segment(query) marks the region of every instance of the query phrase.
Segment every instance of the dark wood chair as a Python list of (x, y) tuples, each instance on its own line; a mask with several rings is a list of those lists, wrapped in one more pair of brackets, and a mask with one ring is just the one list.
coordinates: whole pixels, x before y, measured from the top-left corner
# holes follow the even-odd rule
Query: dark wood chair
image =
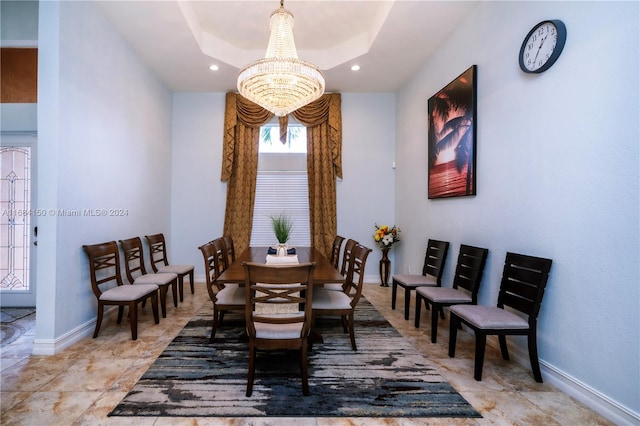
[(350, 259), (347, 266), (347, 275), (345, 279), (345, 286), (344, 291), (337, 291), (318, 288), (314, 297), (313, 306), (313, 311), (314, 319), (321, 316), (341, 316), (343, 319), (343, 327), (348, 330), (353, 351), (357, 350), (354, 328), (355, 309), (361, 297), (364, 283), (364, 276), (366, 261), (369, 254), (372, 250), (359, 244), (352, 249)]
[(300, 360), (303, 395), (309, 395), (307, 363), (308, 339), (311, 330), (312, 318), (311, 306), (314, 292), (312, 275), (316, 263), (307, 263), (291, 265), (268, 265), (244, 262), (243, 266), (245, 270), (245, 314), (249, 344), (249, 363), (246, 396), (251, 396), (254, 383), (256, 350), (294, 349), (300, 351)]
[[(342, 257), (342, 262), (340, 272), (342, 276), (346, 276), (347, 272), (347, 269), (353, 248), (359, 243), (352, 239), (348, 239), (345, 244)], [(328, 290), (344, 292), (347, 288), (346, 283), (328, 283), (323, 285), (323, 289)]]
[(348, 263), (350, 259), (352, 249), (359, 243), (355, 240), (351, 239), (347, 239), (345, 243), (340, 271), (341, 275), (346, 276), (347, 272)]
[(334, 266), (335, 270), (339, 268), (339, 262), (341, 246), (345, 238), (337, 234), (333, 241), (330, 259), (330, 263)]
[(228, 256), (227, 261), (228, 264), (230, 264), (236, 260), (235, 248), (234, 245), (233, 238), (229, 235), (225, 235), (222, 237), (226, 247), (226, 251)]
[(163, 234), (161, 233), (145, 237), (149, 246), (150, 252), (151, 267), (155, 273), (162, 272), (174, 273), (178, 275), (178, 281), (180, 300), (182, 303), (184, 294), (184, 277), (188, 275), (190, 283), (191, 294), (194, 294), (194, 265), (187, 265), (169, 264), (166, 242)]
[(397, 274), (392, 277), (392, 298), (391, 296), (392, 309), (395, 309), (396, 303), (397, 288), (402, 287), (405, 291), (404, 303), (405, 311), (405, 320), (409, 320), (410, 294), (411, 290), (425, 286), (436, 287), (441, 287), (441, 278), (443, 273), (449, 246), (448, 242), (429, 239), (426, 251), (423, 267), (422, 275), (414, 274)]
[[(497, 335), (503, 359), (508, 361), (509, 357), (506, 341), (506, 335), (526, 335), (528, 339), (528, 349), (532, 370), (536, 382), (543, 383), (539, 363), (537, 349), (537, 319), (552, 262), (553, 260), (508, 252), (506, 256), (498, 299), (497, 307), (474, 305), (455, 305), (450, 308), (450, 324), (449, 357), (455, 357), (457, 330), (461, 323), (466, 325), (474, 331), (476, 340), (474, 376), (475, 380), (480, 381), (482, 377), (482, 372), (487, 335)], [(507, 311), (507, 307), (518, 313)], [(525, 314), (526, 318), (516, 313)]]
[(218, 281), (218, 277), (223, 271), (223, 269), (220, 252), (217, 247), (223, 239), (219, 238), (199, 247), (204, 259), (206, 285), (209, 296), (213, 304), (213, 321), (210, 342), (214, 341), (217, 328), (222, 325), (225, 312), (232, 311), (238, 311), (242, 312), (245, 308), (244, 291), (238, 284), (225, 284)]
[(124, 255), (126, 276), (130, 284), (136, 285), (145, 284), (154, 284), (158, 286), (160, 291), (160, 304), (162, 317), (166, 319), (166, 300), (169, 287), (171, 287), (173, 296), (174, 306), (178, 307), (178, 299), (177, 288), (178, 276), (174, 273), (147, 273), (145, 268), (142, 241), (138, 236), (130, 239), (120, 240)]
[[(121, 277), (119, 250), (116, 241), (91, 245), (83, 245), (83, 249), (88, 256), (92, 289), (98, 301), (98, 308), (96, 324), (93, 338), (97, 337), (102, 323), (104, 307), (110, 305), (118, 306), (117, 324), (121, 323), (125, 306), (129, 308), (129, 315), (132, 340), (137, 340), (137, 321), (138, 317), (137, 304), (149, 299), (153, 312), (155, 324), (159, 324), (158, 303), (158, 286), (154, 284), (128, 285), (124, 284)], [(100, 287), (107, 287), (114, 282), (116, 286), (104, 290)]]
[(431, 342), (436, 344), (437, 336), (438, 312), (443, 313), (443, 308), (458, 304), (477, 304), (477, 296), (488, 254), (488, 249), (461, 244), (452, 288), (444, 287), (420, 287), (416, 289), (415, 327), (419, 328), (422, 302), (427, 306), (431, 305)]

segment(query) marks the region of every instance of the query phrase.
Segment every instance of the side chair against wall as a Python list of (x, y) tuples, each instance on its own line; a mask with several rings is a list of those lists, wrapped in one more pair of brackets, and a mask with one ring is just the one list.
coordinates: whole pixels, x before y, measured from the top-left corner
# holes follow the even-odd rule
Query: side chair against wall
[(488, 254), (488, 249), (461, 244), (452, 288), (444, 287), (420, 287), (416, 289), (415, 327), (419, 328), (422, 301), (427, 306), (431, 305), (431, 342), (436, 344), (437, 336), (438, 312), (443, 312), (443, 308), (458, 304), (477, 304), (477, 296)]
[(353, 351), (357, 350), (355, 338), (354, 325), (355, 309), (360, 299), (364, 283), (364, 277), (366, 261), (371, 249), (358, 244), (351, 250), (351, 257), (347, 267), (347, 275), (345, 279), (345, 288), (343, 292), (328, 290), (322, 288), (318, 288), (314, 297), (313, 305), (313, 311), (314, 319), (320, 316), (341, 316), (343, 319), (343, 327), (348, 329)]
[(210, 342), (214, 341), (216, 330), (222, 323), (225, 312), (233, 310), (242, 312), (245, 308), (244, 291), (238, 284), (224, 284), (216, 281), (222, 270), (220, 263), (220, 257), (214, 240), (199, 247), (204, 259), (206, 285), (209, 296), (213, 304), (213, 321)]
[[(537, 319), (552, 262), (550, 259), (535, 257), (507, 252), (498, 299), (497, 307), (474, 305), (457, 305), (450, 308), (450, 325), (449, 356), (454, 358), (458, 326), (462, 323), (474, 330), (476, 341), (474, 376), (475, 380), (480, 381), (482, 377), (482, 372), (487, 335), (497, 335), (503, 359), (508, 360), (509, 356), (506, 341), (506, 335), (526, 335), (528, 339), (528, 347), (530, 360), (533, 373), (536, 382), (543, 383), (540, 370), (537, 349)], [(528, 319), (505, 309), (505, 306), (526, 315)]]
[(392, 277), (392, 309), (395, 309), (397, 290), (398, 286), (403, 287), (405, 291), (405, 320), (409, 320), (410, 294), (411, 290), (421, 287), (441, 287), (441, 278), (443, 273), (449, 246), (448, 242), (429, 239), (426, 251), (423, 267), (422, 275), (414, 274), (397, 274)]
[[(129, 307), (129, 315), (132, 340), (137, 340), (137, 304), (150, 299), (155, 323), (159, 324), (158, 305), (158, 286), (154, 284), (135, 285), (125, 285), (122, 281), (120, 267), (120, 259), (118, 247), (115, 241), (91, 245), (83, 245), (83, 249), (88, 256), (92, 289), (98, 301), (98, 308), (96, 324), (93, 338), (97, 337), (102, 323), (104, 307), (110, 305), (118, 306), (117, 324), (121, 323), (125, 306)], [(115, 283), (115, 287), (111, 286)]]
[(194, 265), (185, 265), (169, 264), (166, 243), (163, 233), (161, 233), (145, 237), (149, 246), (150, 251), (151, 267), (155, 273), (161, 272), (164, 273), (174, 273), (178, 275), (178, 281), (180, 300), (182, 303), (184, 292), (184, 277), (189, 275), (191, 293), (194, 294)]
[(166, 300), (169, 287), (171, 286), (174, 304), (174, 308), (178, 306), (178, 299), (177, 288), (178, 276), (174, 273), (147, 273), (144, 262), (144, 255), (141, 238), (137, 237), (121, 240), (120, 241), (124, 254), (126, 276), (130, 284), (136, 285), (145, 284), (154, 284), (158, 286), (160, 291), (160, 302), (162, 317), (166, 319)]
[(222, 237), (226, 247), (226, 251), (228, 256), (227, 260), (228, 264), (230, 264), (236, 260), (236, 257), (234, 244), (232, 236), (227, 234)]
[[(312, 275), (316, 263), (277, 265), (268, 265), (244, 262), (243, 266), (245, 270), (245, 314), (249, 344), (249, 360), (246, 396), (251, 396), (254, 383), (256, 350), (292, 349), (300, 351), (300, 360), (303, 395), (309, 395), (307, 364), (308, 338), (311, 330), (312, 318), (311, 306), (314, 292)], [(259, 309), (270, 304), (269, 309)]]

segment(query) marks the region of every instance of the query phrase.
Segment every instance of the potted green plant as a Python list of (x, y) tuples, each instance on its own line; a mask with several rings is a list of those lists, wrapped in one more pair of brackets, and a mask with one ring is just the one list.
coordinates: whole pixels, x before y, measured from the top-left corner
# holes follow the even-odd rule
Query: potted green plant
[(287, 255), (287, 249), (286, 244), (290, 238), (293, 227), (293, 223), (289, 216), (283, 213), (282, 213), (277, 216), (270, 216), (275, 236), (279, 243), (277, 255)]

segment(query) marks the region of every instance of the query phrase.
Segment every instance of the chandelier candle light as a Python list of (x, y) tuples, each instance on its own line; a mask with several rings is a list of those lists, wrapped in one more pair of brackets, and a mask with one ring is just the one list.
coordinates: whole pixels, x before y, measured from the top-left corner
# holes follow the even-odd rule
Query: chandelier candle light
[(390, 227), (386, 225), (379, 226), (375, 224), (376, 231), (373, 237), (375, 241), (382, 251), (382, 257), (380, 261), (380, 269), (381, 287), (388, 287), (388, 281), (390, 273), (390, 261), (388, 257), (388, 253), (389, 251), (395, 243), (400, 241), (400, 235), (399, 237), (400, 229), (396, 226)]
[(284, 8), (284, 0), (280, 0), (280, 8), (271, 13), (270, 22), (270, 38), (265, 58), (256, 61), (246, 66), (240, 71), (237, 82), (237, 87), (241, 95), (259, 105), (278, 116), (284, 116), (317, 99), (324, 93), (325, 81), (321, 71), (314, 65), (298, 58), (293, 35), (293, 14), (288, 10)]

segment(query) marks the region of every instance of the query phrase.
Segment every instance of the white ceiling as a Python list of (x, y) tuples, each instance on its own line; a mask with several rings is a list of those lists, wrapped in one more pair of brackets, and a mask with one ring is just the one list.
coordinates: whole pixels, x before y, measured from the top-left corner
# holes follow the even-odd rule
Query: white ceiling
[[(318, 1), (286, 0), (284, 6), (294, 14), (294, 36), (299, 58), (314, 63), (324, 72), (327, 92), (389, 92), (397, 90), (406, 80), (440, 45), (464, 17), (472, 11), (479, 1), (430, 1), (426, 0), (368, 1), (363, 0), (337, 1), (326, 0)], [(239, 70), (250, 62), (264, 57), (269, 37), (269, 19), (271, 12), (279, 8), (279, 0), (235, 1), (142, 0), (137, 1), (95, 0), (102, 11), (144, 60), (171, 90), (181, 92), (224, 92), (236, 90), (236, 81)], [(213, 63), (221, 68), (214, 73), (208, 69)], [(355, 73), (349, 69), (355, 63), (362, 67)]]

